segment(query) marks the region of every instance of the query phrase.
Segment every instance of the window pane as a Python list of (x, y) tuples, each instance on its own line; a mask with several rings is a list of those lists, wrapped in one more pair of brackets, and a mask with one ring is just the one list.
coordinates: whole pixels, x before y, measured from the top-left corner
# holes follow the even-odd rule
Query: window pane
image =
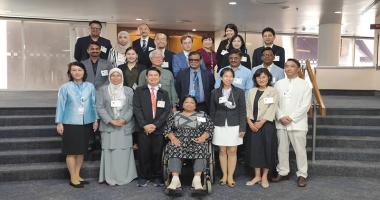
[(355, 42), (355, 67), (361, 67), (370, 66), (374, 66), (374, 40), (372, 39), (356, 39)]
[(289, 58), (294, 58), (294, 49), (293, 40), (294, 36), (284, 35), (276, 35), (276, 38), (274, 42), (275, 44), (284, 48), (285, 52), (285, 61)]
[(306, 63), (304, 62), (308, 59), (312, 65), (317, 65), (318, 63), (318, 37), (306, 36), (297, 36), (296, 40), (295, 57), (296, 59), (300, 60), (301, 63)]
[(339, 64), (341, 66), (353, 66), (353, 41), (355, 41), (351, 38), (341, 38), (341, 44)]
[[(246, 33), (246, 45), (248, 52), (249, 56), (252, 57), (254, 49), (255, 49), (262, 46), (263, 44), (263, 43), (262, 39), (261, 34), (253, 33)], [(252, 58), (251, 59), (252, 61)]]

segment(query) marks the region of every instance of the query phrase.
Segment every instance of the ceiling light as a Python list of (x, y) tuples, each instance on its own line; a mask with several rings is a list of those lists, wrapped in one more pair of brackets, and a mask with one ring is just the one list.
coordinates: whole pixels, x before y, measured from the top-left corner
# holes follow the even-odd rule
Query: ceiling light
[(135, 19), (138, 21), (142, 21), (144, 19), (138, 18)]
[(334, 11), (335, 14), (342, 14), (342, 11)]
[(198, 31), (196, 29), (192, 29), (193, 32)]
[(236, 2), (232, 1), (227, 4), (231, 5), (236, 5), (238, 3)]

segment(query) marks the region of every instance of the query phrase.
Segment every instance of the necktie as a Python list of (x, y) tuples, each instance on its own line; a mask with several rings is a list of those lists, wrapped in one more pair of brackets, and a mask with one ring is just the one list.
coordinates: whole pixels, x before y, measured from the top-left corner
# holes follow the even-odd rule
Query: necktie
[(151, 88), (151, 98), (152, 108), (153, 114), (153, 118), (155, 117), (156, 109), (156, 101), (155, 88)]
[(197, 101), (200, 102), (200, 96), (199, 83), (199, 79), (197, 73), (197, 72), (192, 73), (194, 74), (193, 79), (194, 91), (194, 95)]
[(144, 52), (146, 51), (147, 47), (146, 41), (147, 40), (143, 39), (143, 44), (142, 48)]

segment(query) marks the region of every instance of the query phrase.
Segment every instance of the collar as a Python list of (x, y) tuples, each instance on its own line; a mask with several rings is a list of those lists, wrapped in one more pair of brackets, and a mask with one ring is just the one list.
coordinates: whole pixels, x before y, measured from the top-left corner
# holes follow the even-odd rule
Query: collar
[[(273, 61), (272, 63), (267, 69), (270, 71), (274, 64)], [(264, 62), (262, 65), (262, 68), (266, 68), (264, 66)]]
[(187, 51), (183, 51), (184, 54), (187, 58), (190, 52)]
[(189, 67), (191, 72), (197, 72), (197, 73), (201, 71), (200, 68), (200, 67), (196, 70), (190, 67)]
[[(237, 71), (239, 70), (243, 67), (244, 67), (241, 63), (237, 68), (236, 72)], [(234, 69), (229, 65), (228, 67), (232, 69)]]
[(264, 44), (264, 48), (267, 47), (273, 48), (273, 45), (275, 44), (267, 45)]
[(154, 86), (154, 87), (148, 84), (147, 85), (147, 86), (149, 89), (150, 90), (153, 88), (156, 90), (154, 91), (158, 91), (159, 87), (158, 85), (156, 86)]

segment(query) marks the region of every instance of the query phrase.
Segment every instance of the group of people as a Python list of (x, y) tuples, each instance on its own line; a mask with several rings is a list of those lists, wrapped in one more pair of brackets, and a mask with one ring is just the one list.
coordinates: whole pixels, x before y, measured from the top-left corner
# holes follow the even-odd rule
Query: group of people
[[(144, 187), (151, 183), (155, 186), (163, 186), (162, 169), (162, 153), (168, 161), (168, 169), (171, 179), (167, 189), (175, 190), (181, 187), (180, 177), (183, 159), (194, 159), (193, 166), (194, 175), (192, 185), (195, 190), (203, 190), (201, 176), (205, 169), (210, 155), (208, 147), (209, 142), (218, 147), (221, 173), (220, 184), (235, 187), (234, 173), (236, 168), (238, 146), (244, 144), (244, 154), (246, 162), (255, 174), (245, 185), (249, 186), (259, 184), (264, 188), (269, 188), (269, 173), (277, 171), (270, 181), (278, 182), (289, 178), (289, 142), (296, 152), (298, 185), (302, 187), (306, 186), (307, 170), (306, 141), (307, 125), (307, 114), (311, 101), (311, 89), (305, 80), (299, 78), (300, 63), (295, 59), (288, 59), (285, 64), (285, 53), (283, 48), (273, 44), (275, 33), (272, 28), (265, 28), (262, 33), (264, 46), (254, 50), (252, 61), (247, 53), (243, 37), (239, 35), (235, 24), (227, 24), (225, 28), (226, 39), (221, 42), (216, 52), (213, 51), (213, 38), (208, 36), (202, 38), (203, 47), (196, 51), (192, 51), (193, 38), (188, 34), (181, 37), (182, 52), (175, 54), (166, 49), (168, 37), (163, 33), (156, 33), (154, 39), (149, 37), (150, 30), (147, 24), (141, 24), (138, 28), (141, 37), (130, 44), (128, 32), (122, 31), (118, 33), (118, 44), (112, 48), (110, 41), (100, 36), (102, 25), (99, 21), (90, 21), (90, 36), (78, 38), (75, 48), (75, 62), (69, 63), (67, 73), (70, 81), (61, 86), (58, 93), (56, 117), (57, 129), (63, 140), (63, 150), (70, 175), (70, 185), (79, 188), (89, 183), (79, 175), (84, 156), (88, 149), (89, 138), (99, 130), (101, 137), (101, 156), (99, 182), (105, 182), (110, 185), (124, 185), (138, 177), (138, 186)], [(133, 152), (136, 147), (138, 154), (138, 169), (137, 171)]]

